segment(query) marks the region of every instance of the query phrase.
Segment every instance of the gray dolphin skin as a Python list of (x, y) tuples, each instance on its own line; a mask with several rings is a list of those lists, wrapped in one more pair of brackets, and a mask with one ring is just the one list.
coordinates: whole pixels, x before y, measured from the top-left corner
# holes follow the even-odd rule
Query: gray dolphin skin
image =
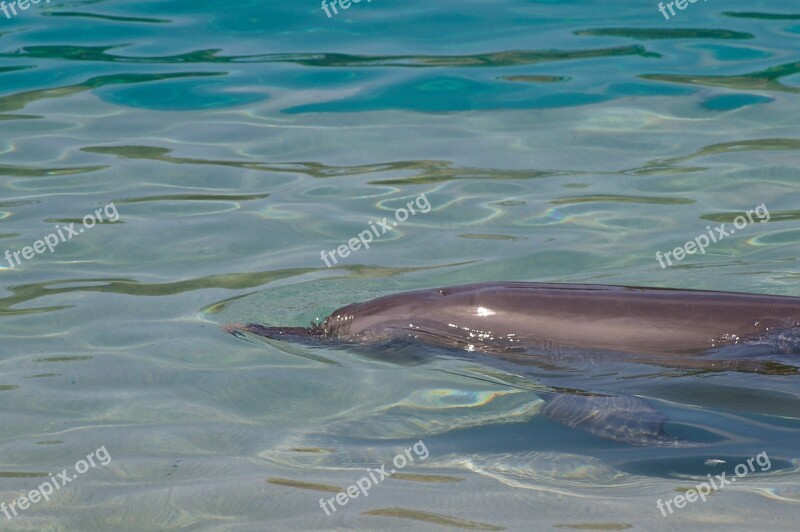
[(305, 337), (365, 344), (406, 337), (424, 343), (490, 353), (523, 349), (548, 351), (569, 350), (588, 350), (661, 356), (698, 354), (724, 346), (762, 338), (800, 325), (800, 298), (723, 292), (595, 285), (493, 282), (407, 292), (349, 305), (334, 312), (321, 324), (305, 328), (268, 327), (250, 323), (240, 328), (269, 338), (295, 340)]
[[(535, 365), (543, 359), (568, 361), (592, 359), (592, 364), (609, 355), (634, 361), (709, 371), (729, 370), (790, 375), (800, 374), (796, 366), (763, 359), (765, 354), (800, 356), (800, 298), (793, 297), (691, 290), (594, 285), (511, 282), (492, 282), (406, 292), (354, 304), (336, 310), (321, 323), (306, 328), (269, 326), (251, 323), (226, 325), (225, 330), (234, 334), (245, 331), (268, 338), (314, 344), (372, 346), (398, 340), (470, 352), (519, 364)], [(635, 445), (695, 445), (664, 433), (663, 424), (669, 419), (643, 399), (629, 395), (586, 392), (581, 390), (552, 388), (542, 414), (565, 425), (590, 432), (599, 437)]]

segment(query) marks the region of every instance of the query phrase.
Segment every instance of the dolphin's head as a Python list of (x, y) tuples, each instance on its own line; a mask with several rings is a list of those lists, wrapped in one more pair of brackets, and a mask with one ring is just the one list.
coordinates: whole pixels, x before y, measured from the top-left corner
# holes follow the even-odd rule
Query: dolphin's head
[(327, 337), (347, 342), (372, 343), (392, 338), (398, 330), (404, 330), (413, 335), (421, 328), (441, 329), (448, 326), (445, 317), (464, 326), (475, 311), (478, 298), (471, 284), (459, 287), (426, 289), (386, 296), (362, 303), (351, 304), (335, 311), (324, 321), (321, 327)]
[[(418, 315), (432, 311), (441, 314), (441, 308), (435, 303), (444, 302), (440, 290), (427, 290), (422, 293), (392, 295), (376, 300), (352, 304), (339, 308), (321, 322), (311, 323), (309, 327), (294, 327), (274, 326), (255, 323), (230, 323), (222, 326), (223, 330), (240, 339), (245, 339), (251, 335), (302, 345), (311, 348), (334, 348), (352, 350), (365, 357), (404, 366), (422, 364), (431, 358), (432, 349), (419, 349), (420, 336), (428, 331), (436, 331), (438, 324), (425, 321)], [(327, 356), (323, 359), (311, 358), (331, 363)], [(413, 323), (416, 327), (408, 327)]]
[(227, 332), (247, 332), (271, 338), (302, 343), (328, 343), (333, 342), (370, 344), (405, 336), (417, 338), (424, 336), (434, 343), (452, 344), (454, 337), (471, 332), (478, 336), (493, 332), (501, 336), (521, 330), (521, 325), (515, 321), (518, 307), (528, 308), (531, 303), (527, 300), (513, 304), (503, 289), (515, 283), (481, 283), (483, 284), (427, 289), (389, 295), (361, 303), (350, 304), (332, 312), (321, 324), (312, 324), (309, 328), (275, 327), (256, 324), (233, 324), (226, 327)]
[(437, 292), (433, 290), (420, 291), (387, 296), (363, 303), (358, 303), (345, 306), (335, 311), (323, 321), (322, 328), (326, 336), (347, 342), (373, 342), (385, 339), (388, 328), (400, 327), (408, 323), (412, 317), (426, 302), (430, 303)]
[(237, 336), (247, 332), (268, 338), (300, 343), (313, 344), (337, 342), (352, 343), (370, 343), (382, 341), (391, 337), (390, 331), (408, 324), (412, 316), (420, 311), (435, 304), (435, 300), (442, 297), (442, 290), (430, 289), (387, 296), (362, 303), (356, 303), (345, 306), (333, 312), (320, 324), (312, 323), (308, 328), (296, 327), (278, 327), (252, 323), (234, 323), (223, 326), (223, 330)]

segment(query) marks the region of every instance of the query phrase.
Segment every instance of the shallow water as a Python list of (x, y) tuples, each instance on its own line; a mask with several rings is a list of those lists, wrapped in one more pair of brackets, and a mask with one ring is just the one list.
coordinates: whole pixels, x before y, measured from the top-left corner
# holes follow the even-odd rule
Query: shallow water
[[(0, 253), (14, 252), (113, 203), (119, 215), (17, 265), (0, 258), (0, 502), (10, 503), (103, 445), (112, 460), (81, 475), (50, 497), (0, 523), (9, 530), (263, 530), (388, 529), (793, 530), (800, 511), (800, 383), (797, 376), (699, 371), (587, 359), (566, 371), (515, 367), (413, 347), (381, 354), (236, 339), (218, 326), (237, 321), (303, 326), (347, 303), (418, 288), (497, 280), (617, 284), (723, 290), (800, 296), (798, 265), (800, 9), (790, 0), (696, 2), (667, 22), (652, 2), (529, 1), (477, 2), (362, 2), (328, 19), (317, 2), (49, 1), (0, 20)], [(674, 448), (613, 442), (553, 421), (542, 413), (551, 386), (636, 395), (670, 418), (667, 432), (704, 445)], [(428, 452), (327, 517), (318, 500), (328, 499), (421, 440)], [(668, 499), (761, 453), (771, 460), (726, 487), (663, 518), (655, 501)], [(762, 204), (770, 215), (664, 269), (655, 258)], [(363, 248), (326, 267), (319, 252), (332, 251), (422, 195), (429, 203)]]

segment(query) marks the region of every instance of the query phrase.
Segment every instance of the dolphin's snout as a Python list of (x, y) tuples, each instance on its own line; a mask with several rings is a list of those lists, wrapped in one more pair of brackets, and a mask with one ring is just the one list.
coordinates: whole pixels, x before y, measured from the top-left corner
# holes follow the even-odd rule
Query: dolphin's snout
[(252, 323), (230, 323), (222, 326), (222, 330), (236, 336), (240, 336), (246, 332), (272, 339), (292, 341), (320, 336), (324, 334), (319, 327), (304, 328), (300, 327), (275, 327)]

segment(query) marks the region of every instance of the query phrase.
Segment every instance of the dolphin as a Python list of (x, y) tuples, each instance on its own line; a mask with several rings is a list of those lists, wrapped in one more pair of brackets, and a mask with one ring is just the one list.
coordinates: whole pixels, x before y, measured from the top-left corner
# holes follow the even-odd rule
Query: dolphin
[(360, 344), (369, 344), (404, 338), (428, 344), (491, 353), (537, 350), (541, 351), (586, 350), (648, 355), (664, 361), (671, 356), (702, 354), (726, 346), (760, 341), (800, 327), (800, 298), (793, 297), (694, 290), (619, 286), (512, 282), (493, 282), (421, 290), (386, 296), (362, 303), (351, 304), (336, 310), (321, 323), (306, 328), (266, 326), (252, 323), (228, 326), (230, 330), (240, 329), (270, 338), (294, 341)]
[[(800, 355), (800, 298), (795, 297), (696, 290), (597, 285), (514, 282), (491, 282), (405, 292), (345, 306), (335, 311), (322, 322), (306, 328), (268, 326), (254, 323), (226, 325), (225, 330), (234, 334), (246, 332), (273, 339), (325, 345), (378, 346), (397, 341), (426, 344), (458, 352), (471, 352), (524, 365), (586, 357), (616, 359), (711, 371), (730, 370), (778, 374), (800, 374), (795, 366), (763, 359), (766, 354)], [(641, 399), (553, 388), (553, 399), (543, 412), (566, 424), (604, 437), (632, 443), (631, 422), (622, 422), (623, 430), (609, 430), (610, 419), (623, 419), (628, 412), (646, 420), (637, 426), (639, 443), (678, 442), (664, 435), (661, 427), (666, 420)], [(597, 411), (600, 404), (606, 415), (586, 415)]]

